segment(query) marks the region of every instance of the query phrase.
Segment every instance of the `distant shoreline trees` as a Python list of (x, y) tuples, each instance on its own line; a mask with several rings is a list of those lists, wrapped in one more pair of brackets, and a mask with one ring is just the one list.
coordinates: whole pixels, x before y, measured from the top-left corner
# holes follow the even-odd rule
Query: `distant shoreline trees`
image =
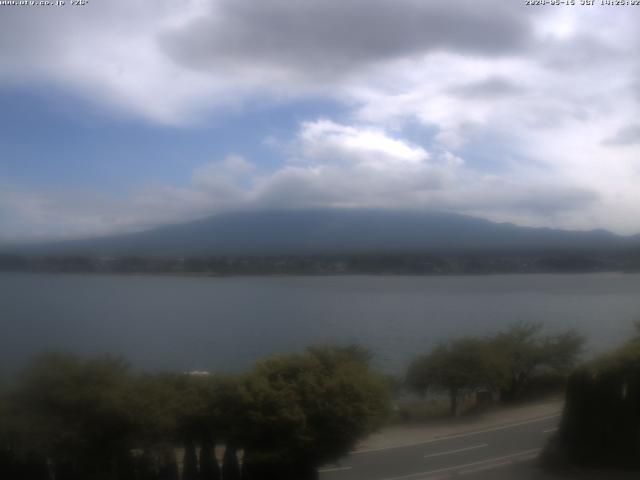
[(423, 275), (456, 275), (560, 273), (591, 273), (611, 271), (640, 272), (640, 253), (637, 249), (605, 252), (593, 251), (552, 251), (544, 249), (538, 250), (493, 251), (450, 251), (442, 250), (418, 252), (342, 253), (291, 254), (174, 256), (170, 255), (139, 256), (59, 255), (34, 255), (0, 254), (0, 272), (86, 273), (221, 276), (246, 275), (335, 275), (358, 274)]

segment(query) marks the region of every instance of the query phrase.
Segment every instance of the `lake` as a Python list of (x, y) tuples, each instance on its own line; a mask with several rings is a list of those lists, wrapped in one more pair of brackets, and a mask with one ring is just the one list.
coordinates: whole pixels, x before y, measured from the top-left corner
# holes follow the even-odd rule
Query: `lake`
[(235, 277), (231, 278), (0, 273), (0, 371), (11, 371), (42, 350), (65, 350), (85, 355), (105, 352), (124, 356), (136, 368), (151, 369), (240, 371), (270, 353), (298, 351), (315, 343), (360, 343), (375, 352), (375, 364), (387, 372), (400, 373), (414, 356), (428, 351), (433, 344), (459, 335), (492, 333), (518, 320), (542, 321), (550, 332), (573, 327), (587, 336), (591, 353), (601, 351), (624, 341), (632, 333), (632, 321), (640, 318), (640, 275), (620, 274), (455, 276), (445, 277), (389, 276), (277, 277)]

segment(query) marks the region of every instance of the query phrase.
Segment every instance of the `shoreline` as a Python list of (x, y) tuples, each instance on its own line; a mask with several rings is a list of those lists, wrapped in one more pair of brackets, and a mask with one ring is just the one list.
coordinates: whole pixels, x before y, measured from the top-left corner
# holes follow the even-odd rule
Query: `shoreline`
[(129, 277), (206, 278), (279, 278), (304, 277), (312, 278), (345, 277), (398, 277), (423, 278), (478, 277), (523, 276), (540, 276), (547, 275), (570, 276), (615, 275), (640, 275), (640, 270), (612, 270), (590, 271), (539, 271), (523, 272), (519, 271), (507, 272), (461, 273), (454, 272), (448, 273), (420, 273), (398, 272), (347, 272), (341, 273), (337, 272), (317, 273), (310, 272), (300, 273), (212, 273), (186, 272), (146, 272), (142, 271), (130, 272), (96, 271), (60, 271), (38, 270), (29, 271), (21, 270), (0, 270), (0, 274), (22, 274), (26, 275), (73, 276), (87, 275), (98, 276)]

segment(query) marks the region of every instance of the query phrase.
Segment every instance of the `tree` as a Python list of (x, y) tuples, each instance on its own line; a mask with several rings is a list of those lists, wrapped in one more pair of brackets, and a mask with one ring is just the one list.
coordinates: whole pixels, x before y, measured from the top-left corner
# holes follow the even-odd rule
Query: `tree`
[(501, 400), (513, 400), (517, 398), (531, 378), (535, 370), (544, 360), (543, 352), (539, 347), (538, 337), (542, 328), (542, 324), (521, 322), (510, 326), (507, 332), (498, 334), (493, 341), (494, 347), (500, 352), (507, 370), (507, 377), (501, 393)]
[(562, 375), (566, 375), (576, 363), (582, 351), (584, 343), (584, 337), (571, 330), (558, 335), (548, 336), (541, 336), (542, 327), (540, 323), (521, 322), (511, 325), (508, 330), (495, 336), (491, 343), (491, 347), (498, 355), (506, 373), (500, 392), (502, 401), (511, 401), (519, 399), (530, 384), (534, 376), (544, 371)]
[[(303, 480), (317, 478), (316, 465), (336, 459), (349, 451), (358, 439), (378, 426), (390, 409), (386, 381), (370, 370), (368, 352), (356, 347), (317, 347), (305, 354), (274, 357), (258, 363), (249, 374), (237, 377), (211, 376), (198, 377), (180, 374), (133, 375), (121, 360), (105, 357), (84, 361), (69, 355), (51, 354), (40, 357), (28, 368), (17, 388), (8, 396), (0, 396), (0, 475), (9, 478), (72, 480), (178, 480), (176, 446), (185, 445), (183, 480), (213, 480), (221, 478), (214, 452), (214, 438), (225, 442), (224, 480), (243, 478)], [(241, 472), (236, 454), (236, 446), (245, 449), (245, 463)], [(200, 449), (199, 464), (196, 453), (198, 445)]]
[[(186, 374), (163, 373), (154, 375), (143, 375), (136, 379), (136, 411), (140, 412), (138, 417), (139, 427), (138, 442), (139, 446), (150, 451), (156, 459), (163, 449), (181, 445), (185, 447), (183, 477), (210, 480), (219, 478), (220, 472), (214, 453), (215, 439), (224, 434), (224, 429), (229, 428), (238, 414), (232, 414), (233, 409), (237, 409), (237, 397), (226, 393), (226, 389), (237, 382), (229, 377), (219, 377), (215, 375), (196, 376)], [(195, 452), (199, 445), (201, 453), (199, 459)]]
[(558, 435), (548, 447), (546, 453), (546, 459), (554, 458), (584, 465), (623, 467), (640, 467), (640, 345), (636, 340), (632, 340), (614, 352), (606, 354), (574, 371), (569, 378), (565, 404)]
[(533, 380), (542, 378), (566, 381), (566, 377), (578, 360), (584, 344), (584, 338), (572, 330), (555, 335), (542, 336), (542, 324), (521, 322), (510, 326), (508, 330), (486, 338), (465, 337), (440, 344), (430, 353), (414, 360), (408, 368), (405, 379), (407, 386), (415, 392), (423, 395), (430, 389), (439, 389), (448, 392), (450, 399), (450, 411), (454, 416), (458, 410), (458, 398), (460, 393), (483, 389), (499, 393), (502, 401), (511, 401), (519, 399), (531, 386)]
[(198, 480), (198, 462), (195, 444), (191, 441), (187, 441), (185, 445), (185, 449), (184, 453), (183, 464), (182, 480)]
[(240, 480), (240, 468), (237, 456), (237, 452), (235, 446), (228, 442), (225, 448), (223, 460), (222, 475), (223, 480)]
[(575, 366), (584, 348), (585, 338), (572, 329), (563, 333), (556, 335), (544, 337), (540, 343), (541, 355), (543, 359), (541, 365), (555, 372), (562, 374), (568, 374)]
[(15, 476), (14, 469), (16, 461), (13, 443), (8, 427), (8, 409), (6, 393), (0, 390), (0, 478), (11, 478)]
[(39, 462), (45, 459), (51, 464), (57, 479), (74, 478), (126, 479), (130, 473), (132, 441), (135, 428), (134, 413), (130, 408), (130, 386), (127, 365), (119, 359), (104, 357), (83, 361), (69, 355), (47, 354), (36, 359), (26, 371), (14, 395), (10, 406), (12, 427), (19, 435), (16, 445), (26, 452), (25, 458), (35, 458)]
[(136, 442), (140, 448), (155, 451), (156, 456), (163, 457), (168, 445), (174, 445), (182, 440), (179, 431), (179, 421), (181, 413), (181, 401), (175, 385), (177, 375), (163, 373), (151, 375), (146, 374), (135, 377), (132, 382), (133, 397), (131, 404), (132, 410), (136, 412)]
[(443, 390), (448, 393), (450, 402), (450, 412), (454, 417), (458, 412), (458, 402), (460, 394), (482, 388), (495, 388), (499, 383), (502, 376), (502, 372), (498, 363), (494, 358), (486, 340), (470, 337), (466, 337), (438, 345), (431, 353), (415, 360), (409, 367), (406, 378), (409, 388), (421, 394), (426, 393), (429, 388)]
[(179, 480), (179, 476), (178, 467), (175, 456), (175, 452), (170, 448), (163, 449), (160, 466), (158, 474), (158, 480)]
[(426, 395), (434, 379), (432, 373), (428, 355), (422, 355), (413, 360), (408, 367), (405, 377), (405, 383), (408, 389), (418, 394), (423, 397)]
[(199, 464), (200, 480), (221, 480), (220, 469), (215, 454), (215, 443), (208, 437), (203, 439), (199, 457)]
[(347, 347), (318, 347), (310, 350), (307, 354), (278, 356), (259, 362), (244, 383), (242, 390), (246, 415), (245, 430), (242, 440), (245, 451), (245, 464), (251, 475), (267, 478), (277, 472), (278, 478), (302, 480), (317, 477), (317, 465), (337, 459), (353, 448), (357, 440), (379, 426), (389, 411), (389, 396), (384, 380), (372, 372), (358, 350)]

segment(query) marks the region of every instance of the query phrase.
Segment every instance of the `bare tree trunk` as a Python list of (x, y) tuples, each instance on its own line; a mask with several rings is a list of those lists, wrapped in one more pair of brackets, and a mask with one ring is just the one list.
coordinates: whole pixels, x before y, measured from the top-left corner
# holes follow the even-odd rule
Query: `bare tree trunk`
[(223, 460), (222, 475), (223, 480), (240, 480), (241, 477), (240, 472), (240, 468), (237, 456), (236, 449), (232, 444), (228, 443), (226, 444)]
[(199, 459), (200, 473), (199, 480), (220, 480), (221, 476), (220, 469), (215, 454), (215, 442), (208, 438), (203, 441), (200, 451)]
[(188, 440), (185, 445), (185, 450), (183, 463), (183, 467), (182, 480), (197, 480), (198, 476), (197, 463), (198, 463), (195, 445), (192, 440)]

